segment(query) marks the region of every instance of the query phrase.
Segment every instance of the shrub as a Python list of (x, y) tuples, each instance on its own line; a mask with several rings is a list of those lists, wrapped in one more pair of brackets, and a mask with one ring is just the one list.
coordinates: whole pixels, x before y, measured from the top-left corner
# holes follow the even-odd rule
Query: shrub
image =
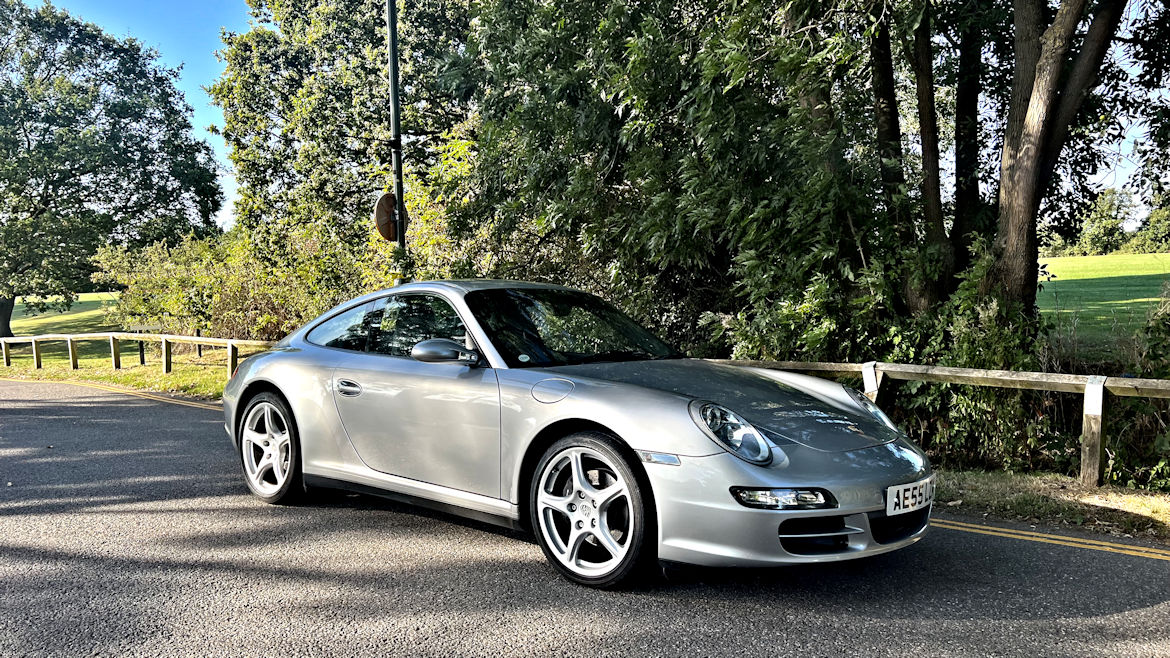
[(101, 249), (95, 259), (99, 270), (93, 280), (123, 288), (119, 303), (109, 311), (112, 320), (123, 325), (144, 324), (161, 326), (165, 332), (190, 333), (199, 328), (208, 336), (276, 340), (335, 304), (360, 292), (363, 281), (357, 259), (340, 242), (320, 233), (321, 228), (305, 227), (291, 231), (278, 258), (257, 248), (241, 233), (235, 230), (223, 236), (204, 239), (189, 238), (172, 248), (160, 243), (137, 250), (112, 246)]

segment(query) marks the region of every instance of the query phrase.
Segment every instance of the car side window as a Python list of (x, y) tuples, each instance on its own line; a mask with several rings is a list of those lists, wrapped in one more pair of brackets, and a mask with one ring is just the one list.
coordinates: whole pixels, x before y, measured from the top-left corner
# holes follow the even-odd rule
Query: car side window
[(356, 351), (362, 351), (366, 350), (369, 328), (366, 315), (371, 312), (374, 305), (367, 303), (338, 314), (320, 324), (307, 334), (306, 339), (311, 343), (324, 346)]
[(375, 302), (375, 317), (380, 311), (380, 316), (372, 326), (372, 334), (370, 342), (370, 351), (394, 356), (409, 356), (414, 345), (424, 340), (439, 338), (449, 339), (467, 345), (467, 331), (455, 310), (446, 300), (438, 296), (423, 294), (394, 295)]

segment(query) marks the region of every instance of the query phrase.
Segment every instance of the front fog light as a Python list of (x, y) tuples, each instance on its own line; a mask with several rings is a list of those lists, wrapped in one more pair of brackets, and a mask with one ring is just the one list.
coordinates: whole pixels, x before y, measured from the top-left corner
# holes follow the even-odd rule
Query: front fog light
[(752, 489), (733, 487), (730, 492), (740, 504), (750, 507), (766, 509), (819, 509), (836, 507), (836, 502), (828, 492), (817, 489)]

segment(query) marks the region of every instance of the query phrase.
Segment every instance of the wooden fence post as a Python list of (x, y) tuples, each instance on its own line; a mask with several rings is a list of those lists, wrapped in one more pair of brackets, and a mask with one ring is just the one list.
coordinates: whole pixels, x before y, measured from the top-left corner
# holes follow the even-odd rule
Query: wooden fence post
[(71, 338), (67, 340), (67, 348), (70, 365), (72, 370), (79, 370), (78, 353), (76, 342)]
[(40, 343), (35, 339), (30, 342), (32, 342), (32, 346), (34, 365), (34, 369), (41, 369), (43, 364), (42, 361), (42, 352)]
[(121, 368), (120, 342), (117, 337), (111, 336), (109, 339), (111, 354), (111, 362), (113, 369), (117, 370)]
[(139, 365), (143, 367), (146, 363), (145, 354), (145, 342), (139, 339), (138, 344)]
[(862, 371), (864, 387), (864, 394), (872, 401), (876, 401), (883, 374), (877, 370), (877, 362), (871, 361), (862, 364)]
[(239, 347), (233, 342), (229, 342), (227, 349), (228, 354), (227, 367), (228, 373), (227, 373), (229, 380), (233, 374), (234, 374), (239, 362)]
[[(203, 344), (196, 344), (196, 348), (197, 358), (203, 358)], [(197, 337), (201, 337), (201, 329), (196, 328), (193, 334)]]
[(173, 343), (165, 338), (162, 338), (162, 350), (163, 372), (168, 373), (172, 372), (172, 363)]
[(2, 349), (3, 362), (5, 367), (11, 367), (11, 356), (10, 349), (9, 345), (7, 341), (0, 341), (0, 349)]
[(1084, 393), (1083, 430), (1081, 441), (1081, 461), (1080, 480), (1082, 485), (1092, 487), (1101, 485), (1104, 469), (1104, 449), (1102, 421), (1106, 376), (1089, 376)]

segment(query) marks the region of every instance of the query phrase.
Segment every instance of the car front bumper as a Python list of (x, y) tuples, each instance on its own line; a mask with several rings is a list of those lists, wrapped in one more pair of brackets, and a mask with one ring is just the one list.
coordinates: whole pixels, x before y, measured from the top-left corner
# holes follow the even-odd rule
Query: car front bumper
[[(708, 566), (770, 566), (786, 564), (840, 561), (889, 552), (912, 544), (923, 537), (929, 524), (930, 507), (889, 517), (885, 511), (885, 491), (888, 486), (913, 482), (929, 476), (931, 471), (922, 454), (908, 445), (891, 444), (847, 453), (808, 454), (807, 450), (790, 450), (792, 461), (767, 468), (752, 466), (727, 453), (697, 458), (682, 458), (680, 465), (644, 464), (654, 493), (659, 523), (658, 555), (661, 560)], [(731, 486), (770, 488), (813, 487), (827, 490), (838, 500), (838, 507), (812, 510), (771, 510), (746, 507), (731, 496)]]

